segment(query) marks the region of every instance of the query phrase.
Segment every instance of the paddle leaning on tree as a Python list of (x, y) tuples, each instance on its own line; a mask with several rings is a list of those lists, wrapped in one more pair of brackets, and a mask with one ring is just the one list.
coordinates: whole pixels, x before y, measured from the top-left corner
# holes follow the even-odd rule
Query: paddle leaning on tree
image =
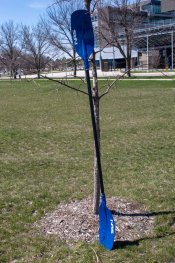
[(99, 173), (99, 177), (101, 192), (101, 201), (99, 209), (99, 241), (106, 249), (110, 250), (113, 248), (115, 235), (115, 223), (111, 211), (107, 208), (106, 203), (106, 199), (105, 195), (101, 163), (100, 152), (97, 133), (94, 110), (93, 100), (90, 80), (89, 69), (89, 58), (92, 53), (94, 49), (94, 36), (91, 18), (89, 12), (85, 10), (78, 10), (73, 12), (71, 16), (71, 26), (73, 42), (75, 49), (79, 56), (83, 59), (84, 63), (84, 67), (86, 76), (87, 87), (89, 96), (89, 101), (91, 116), (93, 131), (95, 146), (97, 162)]

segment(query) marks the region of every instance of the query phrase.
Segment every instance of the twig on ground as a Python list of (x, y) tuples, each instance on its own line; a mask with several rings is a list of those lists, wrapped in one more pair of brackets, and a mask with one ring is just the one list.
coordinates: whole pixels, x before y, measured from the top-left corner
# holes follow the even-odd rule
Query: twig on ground
[(102, 263), (99, 258), (99, 257), (96, 252), (94, 248), (90, 246), (90, 247), (93, 251), (96, 257), (96, 263)]

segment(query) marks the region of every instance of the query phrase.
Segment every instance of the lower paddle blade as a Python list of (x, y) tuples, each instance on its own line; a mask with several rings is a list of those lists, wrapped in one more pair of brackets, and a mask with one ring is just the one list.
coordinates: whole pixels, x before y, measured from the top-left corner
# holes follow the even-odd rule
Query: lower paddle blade
[(114, 242), (115, 234), (115, 224), (111, 211), (107, 208), (106, 203), (106, 199), (104, 194), (102, 194), (101, 199), (101, 203), (99, 209), (99, 240), (100, 244), (104, 246), (106, 249), (111, 250), (112, 250)]

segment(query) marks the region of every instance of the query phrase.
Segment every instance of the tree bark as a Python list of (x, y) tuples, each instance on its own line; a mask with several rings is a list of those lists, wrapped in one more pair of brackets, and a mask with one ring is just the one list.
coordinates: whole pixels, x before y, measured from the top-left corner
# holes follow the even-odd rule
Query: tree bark
[[(91, 59), (92, 64), (93, 78), (93, 93), (94, 111), (96, 124), (98, 140), (99, 146), (99, 150), (100, 148), (100, 126), (99, 103), (98, 84), (97, 70), (96, 68), (95, 57), (95, 53), (93, 50), (92, 57), (92, 61)], [(94, 214), (98, 214), (99, 210), (100, 196), (100, 189), (99, 172), (97, 162), (95, 147), (95, 143), (94, 146), (94, 189), (93, 206), (93, 210)], [(90, 5), (92, 0), (84, 0), (85, 5), (88, 12), (90, 13)]]
[(132, 58), (128, 57), (126, 59), (127, 72), (127, 76), (130, 77), (131, 77), (131, 59)]
[(39, 67), (37, 70), (37, 76), (39, 80), (40, 78), (41, 71)]
[(132, 45), (131, 47), (130, 42), (129, 38), (130, 40), (128, 32), (126, 29), (127, 46), (126, 58), (126, 62), (127, 76), (130, 77), (131, 77), (131, 61), (132, 57), (131, 59)]
[[(97, 132), (98, 141), (99, 145), (99, 150), (100, 148), (100, 114), (99, 103), (98, 84), (97, 71), (95, 61), (95, 52), (93, 52), (92, 59), (93, 78), (93, 95), (94, 109), (95, 117)], [(94, 189), (93, 206), (93, 210), (94, 214), (98, 214), (100, 199), (100, 187), (99, 172), (97, 162), (95, 147), (95, 144), (94, 146)]]
[(77, 74), (77, 68), (76, 57), (76, 53), (74, 49), (73, 52), (73, 60), (74, 70), (73, 74), (75, 78)]

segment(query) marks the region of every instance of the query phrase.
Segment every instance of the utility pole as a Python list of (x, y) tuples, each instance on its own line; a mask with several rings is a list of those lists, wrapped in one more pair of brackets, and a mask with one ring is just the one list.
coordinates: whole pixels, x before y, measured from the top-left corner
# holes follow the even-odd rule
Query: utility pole
[(172, 54), (171, 58), (172, 62), (172, 66), (171, 67), (173, 71), (174, 67), (174, 33), (172, 30), (171, 37), (171, 45), (172, 51), (171, 52)]
[(149, 70), (149, 36), (147, 34), (147, 73)]
[[(100, 33), (98, 34), (99, 40), (100, 55), (99, 61), (100, 67), (101, 72), (102, 70), (102, 63), (101, 48), (101, 37)], [(101, 9), (102, 7), (102, 0), (99, 0), (97, 9), (98, 13)], [(98, 29), (100, 25), (99, 24), (99, 14), (98, 17)]]
[(114, 45), (113, 48), (113, 70), (115, 70), (115, 54)]

